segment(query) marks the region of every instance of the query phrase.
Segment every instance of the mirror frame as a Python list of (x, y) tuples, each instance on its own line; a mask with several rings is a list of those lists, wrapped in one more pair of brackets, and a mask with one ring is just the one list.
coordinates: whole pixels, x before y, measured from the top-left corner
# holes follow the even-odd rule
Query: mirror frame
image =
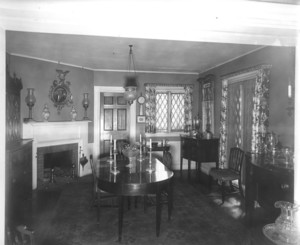
[(65, 81), (65, 77), (66, 75), (69, 71), (56, 70), (58, 79), (59, 80), (54, 80), (49, 93), (49, 97), (54, 104), (55, 107), (57, 107), (58, 114), (60, 114), (61, 110), (64, 106), (69, 106), (74, 103), (73, 102), (72, 94), (70, 90), (70, 85), (72, 84), (68, 81)]

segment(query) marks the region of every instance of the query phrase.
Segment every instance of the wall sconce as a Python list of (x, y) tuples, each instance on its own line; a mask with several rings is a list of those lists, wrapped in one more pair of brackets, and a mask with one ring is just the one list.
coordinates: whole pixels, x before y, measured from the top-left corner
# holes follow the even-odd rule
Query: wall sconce
[(28, 92), (27, 97), (26, 95), (25, 101), (27, 105), (29, 108), (29, 114), (28, 118), (24, 118), (24, 122), (28, 122), (33, 121), (32, 116), (32, 109), (36, 101), (36, 99), (34, 95), (34, 88), (27, 88)]
[(83, 106), (85, 110), (84, 116), (83, 120), (89, 120), (89, 118), (87, 116), (87, 109), (89, 106), (89, 104), (88, 93), (85, 93), (83, 94), (84, 96), (82, 103)]
[(294, 93), (293, 88), (289, 79), (288, 90), (288, 107), (286, 108), (288, 112), (288, 116), (290, 116), (290, 117), (294, 115)]
[[(130, 49), (129, 53), (129, 57), (128, 74), (125, 78), (124, 88), (125, 90), (124, 94), (124, 98), (128, 103), (130, 106), (137, 97), (137, 78), (135, 70), (133, 53), (132, 50), (133, 45), (129, 45)], [(133, 69), (134, 75), (130, 74), (131, 70), (131, 64)]]

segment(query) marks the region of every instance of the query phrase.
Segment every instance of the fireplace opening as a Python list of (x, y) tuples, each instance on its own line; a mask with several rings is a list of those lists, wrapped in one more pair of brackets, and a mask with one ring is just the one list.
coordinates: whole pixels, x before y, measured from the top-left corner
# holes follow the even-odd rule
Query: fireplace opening
[(69, 151), (64, 151), (52, 153), (45, 153), (44, 156), (44, 169), (51, 169), (57, 167), (57, 168), (66, 169), (70, 169), (72, 166), (72, 151), (71, 151), (67, 150)]
[(75, 165), (72, 163), (73, 151), (71, 150), (67, 150), (65, 151), (55, 152), (45, 153), (44, 156), (44, 177), (49, 178), (50, 178), (50, 181), (54, 181), (54, 176), (67, 177), (71, 177), (73, 174)]
[(72, 143), (70, 144), (56, 145), (41, 147), (37, 148), (37, 187), (41, 188), (45, 187), (45, 184), (54, 182), (57, 183), (61, 182), (65, 183), (70, 181), (70, 179), (74, 179), (78, 174), (78, 143)]

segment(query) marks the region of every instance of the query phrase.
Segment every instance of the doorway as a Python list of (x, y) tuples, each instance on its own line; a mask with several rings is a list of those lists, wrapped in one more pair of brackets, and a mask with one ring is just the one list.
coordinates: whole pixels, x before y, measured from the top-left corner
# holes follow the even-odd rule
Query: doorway
[(232, 147), (237, 147), (241, 148), (245, 152), (251, 152), (251, 139), (252, 133), (251, 133), (253, 118), (252, 114), (254, 105), (253, 103), (255, 84), (255, 78), (236, 82), (228, 85), (228, 131), (227, 156), (229, 156), (229, 152)]
[[(111, 86), (95, 86), (94, 89), (94, 136), (93, 153), (93, 157), (95, 162), (100, 155), (100, 131), (101, 133), (100, 126), (100, 111), (101, 105), (100, 94), (103, 93), (124, 93), (124, 89), (123, 87)], [(130, 112), (130, 117), (129, 115), (130, 120), (129, 127), (129, 140), (132, 144), (133, 143), (135, 142), (136, 134), (136, 101), (134, 101), (129, 110)]]
[(269, 122), (269, 107), (268, 103), (270, 80), (270, 65), (261, 65), (228, 75), (223, 76), (222, 81), (221, 109), (220, 124), (220, 154), (219, 156), (221, 168), (228, 168), (227, 157), (229, 155), (229, 151), (232, 146), (236, 146), (240, 147), (245, 151), (257, 153), (262, 151), (264, 136), (267, 131)]
[(100, 155), (104, 154), (108, 154), (110, 151), (110, 139), (124, 139), (129, 140), (129, 133), (130, 113), (129, 106), (124, 98), (123, 93), (111, 93), (105, 92), (107, 93), (100, 93)]

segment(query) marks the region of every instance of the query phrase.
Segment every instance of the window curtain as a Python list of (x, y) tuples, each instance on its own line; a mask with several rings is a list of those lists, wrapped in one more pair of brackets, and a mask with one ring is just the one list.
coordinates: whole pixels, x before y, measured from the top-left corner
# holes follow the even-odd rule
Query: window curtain
[(156, 85), (154, 84), (147, 84), (145, 87), (145, 107), (146, 123), (145, 132), (150, 133), (156, 133)]
[(192, 109), (193, 95), (192, 97), (193, 91), (193, 86), (185, 86), (184, 88), (185, 92), (184, 99), (184, 124), (185, 132), (187, 132), (191, 130), (192, 128)]
[[(255, 70), (255, 87), (253, 97), (252, 96), (253, 102), (253, 121), (251, 126), (252, 130), (251, 143), (251, 151), (257, 153), (262, 152), (263, 148), (263, 144), (265, 135), (268, 129), (269, 123), (269, 107), (268, 103), (269, 97), (270, 70), (271, 66), (265, 65), (258, 68), (253, 68), (243, 72), (240, 72), (230, 76), (231, 77), (237, 76), (252, 71), (250, 70)], [(222, 79), (222, 86), (220, 118), (220, 150), (219, 154), (220, 164), (220, 168), (225, 168), (227, 160), (228, 130), (228, 85), (229, 77)]]

